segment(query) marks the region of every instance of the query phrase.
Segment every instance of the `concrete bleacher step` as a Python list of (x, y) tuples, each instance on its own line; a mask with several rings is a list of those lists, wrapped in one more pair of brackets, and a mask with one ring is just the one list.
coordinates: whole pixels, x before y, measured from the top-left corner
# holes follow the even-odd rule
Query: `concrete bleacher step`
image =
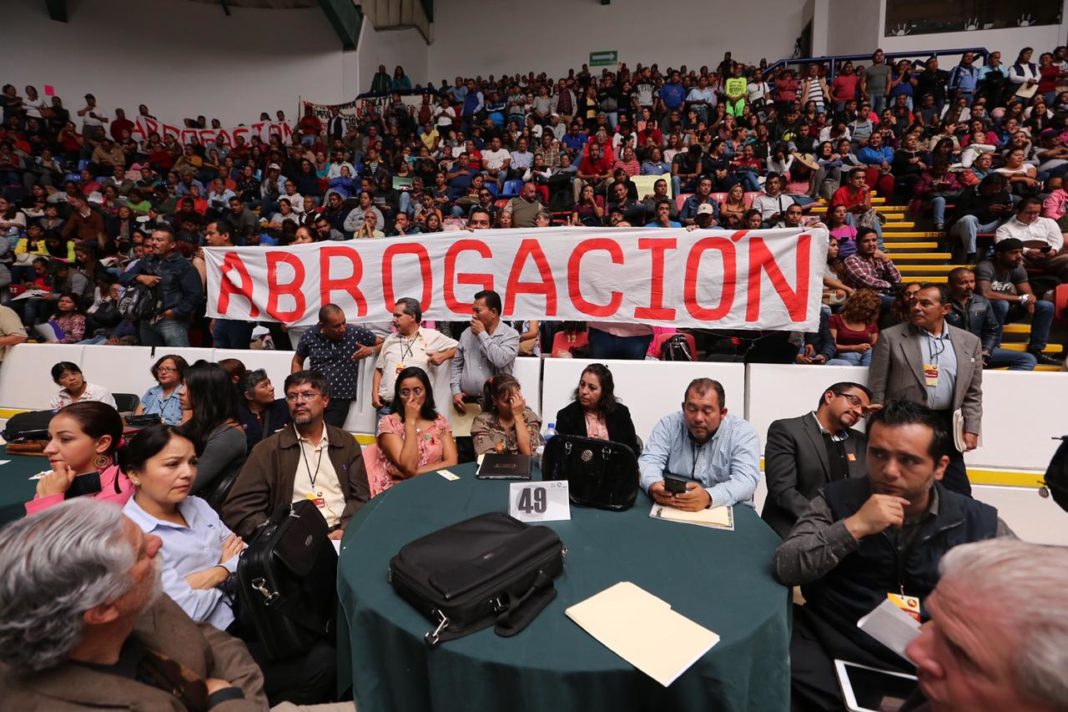
[(1047, 372), (1061, 372), (1064, 370), (1062, 367), (1053, 365), (1037, 365), (1034, 369), (1034, 371)]
[(918, 250), (935, 249), (940, 244), (936, 241), (913, 241), (907, 240), (899, 241), (895, 240), (893, 241), (885, 241), (884, 244), (887, 249), (892, 248), (896, 250)]
[(898, 238), (896, 239), (911, 238), (942, 238), (944, 233), (936, 231), (922, 231), (906, 230), (896, 232), (884, 233), (884, 240)]
[(946, 262), (951, 258), (951, 253), (933, 252), (913, 252), (885, 249), (886, 254), (890, 256), (895, 263), (905, 260), (911, 260), (931, 262), (936, 261)]
[(1003, 334), (1025, 335), (1029, 335), (1031, 331), (1031, 325), (1026, 323), (1013, 323), (1002, 326), (1002, 330)]
[[(1003, 342), (1000, 347), (1012, 351), (1025, 351), (1027, 347), (1027, 343), (1023, 342), (1015, 343), (1005, 343)], [(1044, 350), (1044, 353), (1053, 355), (1054, 354), (1062, 354), (1064, 351), (1064, 346), (1060, 344), (1048, 344)]]
[(940, 264), (936, 265), (922, 264), (896, 264), (898, 270), (903, 273), (913, 274), (918, 273), (931, 273), (944, 275), (948, 275), (949, 271), (958, 267), (968, 265), (948, 265)]
[(903, 221), (907, 218), (904, 212), (891, 212), (892, 208), (881, 209), (876, 206), (876, 211), (888, 222)]
[(907, 230), (915, 227), (916, 223), (912, 221), (888, 221), (882, 225), (884, 230)]

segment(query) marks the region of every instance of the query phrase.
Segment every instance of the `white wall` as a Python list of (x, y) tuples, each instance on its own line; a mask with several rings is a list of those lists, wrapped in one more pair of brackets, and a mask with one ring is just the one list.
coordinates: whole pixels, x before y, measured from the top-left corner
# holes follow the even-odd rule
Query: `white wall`
[[(964, 456), (969, 468), (1044, 471), (1059, 444), (1058, 437), (1068, 433), (1068, 425), (1056, 411), (1042, 408), (1068, 402), (1068, 374), (1053, 373), (1045, 374), (989, 370), (983, 373), (983, 398), (982, 445)], [(867, 385), (867, 368), (754, 364), (747, 367), (746, 414), (764, 443), (768, 427), (773, 420), (803, 413), (814, 409), (823, 390), (835, 382), (848, 380)], [(1017, 404), (1037, 404), (1042, 415), (1031, 415)]]
[(878, 24), (881, 10), (881, 0), (827, 0), (826, 37), (826, 55), (853, 54), (870, 54), (879, 44), (880, 33)]
[[(1001, 50), (1003, 63), (1012, 64), (1019, 49), (1029, 45), (1036, 50), (1035, 63), (1039, 52), (1052, 50), (1063, 42), (1068, 30), (1068, 0), (1064, 4), (1061, 25), (1047, 25), (1028, 28), (1009, 28), (946, 33), (897, 36), (886, 36), (884, 23), (886, 0), (879, 0), (879, 19), (878, 30), (881, 47), (887, 52), (922, 50), (945, 48), (985, 47), (990, 50)], [(942, 66), (948, 70), (950, 66)]]
[(117, 105), (133, 116), (142, 102), (161, 120), (174, 121), (201, 114), (229, 125), (256, 120), (262, 111), (284, 110), (291, 119), (297, 115), (298, 94), (323, 102), (346, 100), (346, 85), (356, 74), (356, 54), (342, 52), (339, 39), (320, 8), (282, 10), (233, 7), (228, 18), (218, 4), (173, 0), (68, 0), (69, 23), (49, 20), (44, 0), (4, 0), (0, 25), (0, 67), (4, 67), (4, 80), (21, 88), (32, 83), (43, 94), (42, 85), (50, 83), (72, 113), (84, 105), (81, 98), (86, 92), (95, 94), (102, 109), (112, 118)]
[(353, 94), (365, 92), (369, 90), (373, 78), (379, 65), (385, 65), (388, 73), (392, 74), (396, 66), (401, 66), (414, 85), (427, 83), (427, 73), (429, 49), (420, 32), (416, 29), (390, 30), (376, 30), (365, 17), (361, 30), (361, 34), (357, 50), (357, 89)]
[(433, 80), (456, 77), (535, 71), (544, 71), (557, 76), (588, 61), (590, 51), (618, 50), (620, 61), (633, 68), (636, 63), (659, 63), (661, 68), (685, 64), (691, 68), (717, 65), (729, 49), (738, 61), (755, 64), (762, 56), (772, 62), (790, 55), (802, 27), (803, 0), (751, 0), (747, 2), (696, 0), (614, 0), (607, 6), (596, 0), (542, 0), (538, 2), (486, 2), (482, 0), (449, 0), (436, 4), (429, 68)]

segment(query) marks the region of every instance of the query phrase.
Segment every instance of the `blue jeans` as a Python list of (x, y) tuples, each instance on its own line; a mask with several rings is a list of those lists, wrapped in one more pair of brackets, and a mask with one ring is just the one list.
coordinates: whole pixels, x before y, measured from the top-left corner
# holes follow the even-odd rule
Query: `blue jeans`
[[(954, 224), (950, 231), (950, 236), (959, 238), (963, 247), (965, 255), (974, 255), (977, 251), (977, 234), (992, 232), (998, 227), (998, 221), (993, 221), (982, 225), (975, 215), (965, 215)], [(999, 302), (992, 302), (996, 305)]]
[(756, 173), (750, 170), (740, 170), (735, 173), (741, 180), (745, 191), (750, 192), (762, 192), (763, 190), (758, 180)]
[[(1031, 317), (1031, 329), (1028, 350), (1033, 351), (1041, 351), (1046, 347), (1054, 314), (1054, 307), (1051, 302), (1040, 300), (1035, 303), (1034, 313)], [(1026, 319), (1026, 309), (1002, 300), (992, 300), (991, 304), (996, 318), (1001, 326), (1014, 321)], [(997, 345), (1000, 344), (1000, 337)]]
[(1006, 367), (1010, 370), (1021, 371), (1032, 371), (1037, 364), (1037, 360), (1032, 353), (1011, 351), (1000, 348), (994, 348), (991, 352), (988, 362), (988, 368), (997, 368)]
[(871, 99), (872, 111), (880, 115), (887, 105), (887, 97), (882, 94), (872, 94)]
[(140, 340), (142, 345), (150, 346), (189, 347), (188, 330), (189, 326), (187, 322), (170, 319), (161, 319), (153, 323), (146, 321), (140, 322)]
[(212, 337), (216, 348), (231, 349), (248, 349), (251, 341), (251, 336), (255, 323), (248, 321), (225, 319), (215, 319), (212, 331)]
[(931, 199), (931, 203), (934, 222), (938, 226), (943, 226), (945, 221), (946, 201), (946, 197), (936, 196)]
[(835, 358), (828, 361), (828, 365), (840, 365), (861, 366), (865, 367), (870, 366), (873, 350), (869, 350), (864, 352), (842, 352), (836, 353)]
[(588, 335), (591, 357), (595, 359), (615, 359), (644, 360), (653, 338), (652, 334), (644, 336), (618, 337), (594, 328), (589, 328)]

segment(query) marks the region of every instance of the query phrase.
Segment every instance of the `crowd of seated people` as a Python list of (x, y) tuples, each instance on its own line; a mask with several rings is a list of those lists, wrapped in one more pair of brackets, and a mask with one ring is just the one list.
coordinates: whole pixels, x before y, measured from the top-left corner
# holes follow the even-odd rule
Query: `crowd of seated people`
[[(52, 469), (37, 481), (36, 496), (24, 506), (29, 517), (72, 508), (64, 502), (78, 476), (96, 472), (100, 487), (93, 495), (72, 498), (121, 506), (125, 517), (155, 543), (163, 594), (178, 607), (172, 614), (242, 640), (263, 680), (260, 694), (271, 702), (318, 703), (335, 696), (336, 651), (326, 641), (294, 659), (268, 657), (255, 632), (237, 622), (228, 591), (242, 549), (279, 505), (310, 499), (322, 512), (332, 538), (340, 539), (353, 516), (372, 498), (412, 478), (455, 465), (463, 459), (448, 420), (436, 406), (431, 376), (419, 365), (397, 371), (388, 410), (378, 422), (376, 447), (362, 450), (350, 433), (327, 423), (332, 389), (331, 379), (313, 370), (296, 370), (286, 378), (280, 399), (265, 372), (247, 369), (239, 359), (189, 364), (175, 353), (161, 356), (150, 369), (158, 384), (149, 389), (141, 412), (181, 423), (158, 422), (130, 435), (105, 391), (89, 388), (74, 363), (56, 364), (57, 382), (68, 396), (51, 418), (44, 452)], [(750, 422), (728, 412), (728, 396), (720, 382), (698, 377), (687, 386), (680, 410), (663, 415), (644, 444), (637, 436), (629, 408), (616, 395), (613, 374), (604, 364), (591, 363), (581, 373), (570, 403), (556, 413), (557, 434), (608, 440), (631, 448), (639, 458), (640, 485), (656, 503), (690, 511), (725, 505), (751, 506), (760, 477), (767, 477), (768, 495), (762, 515), (784, 540), (775, 555), (775, 575), (784, 584), (801, 586), (807, 604), (794, 612), (791, 673), (794, 699), (831, 709), (841, 702), (829, 663), (836, 657), (889, 669), (909, 669), (901, 660), (855, 633), (856, 621), (900, 583), (909, 596), (928, 597), (935, 586), (937, 561), (954, 546), (1011, 534), (993, 509), (943, 484), (951, 445), (942, 417), (922, 404), (890, 399), (857, 383), (840, 382), (825, 389), (815, 410), (771, 424), (761, 474), (759, 437)], [(535, 454), (543, 442), (541, 418), (525, 403), (519, 382), (510, 373), (512, 362), (482, 379), (480, 412), (471, 429), (474, 453)], [(849, 293), (842, 313), (831, 318), (831, 330), (841, 355), (871, 352), (842, 348), (877, 341), (880, 303), (876, 293), (862, 288)], [(2, 633), (12, 602), (0, 588), (0, 660), (11, 665), (19, 632)], [(411, 340), (421, 333), (410, 299), (401, 298), (393, 315)], [(902, 546), (921, 550), (896, 580), (885, 564)], [(970, 271), (953, 279), (954, 314), (976, 281)], [(0, 667), (0, 689), (22, 690), (22, 671)], [(473, 311), (486, 307), (490, 323), (499, 329), (496, 294), (476, 298)], [(690, 472), (684, 491), (667, 491), (665, 475)], [(853, 427), (865, 416), (872, 418), (867, 433)], [(321, 328), (345, 331), (344, 321)]]
[[(827, 224), (839, 246), (848, 288), (871, 288), (883, 296), (884, 312), (901, 286), (884, 254), (856, 257), (864, 230), (873, 230), (883, 251), (882, 222), (871, 203), (874, 195), (905, 207), (942, 234), (942, 247), (970, 265), (990, 256), (992, 239), (1020, 238), (1035, 298), (1048, 301), (1067, 273), (1062, 234), (1068, 200), (1061, 178), (1068, 169), (1068, 47), (1038, 54), (1025, 47), (1010, 65), (996, 50), (981, 58), (966, 52), (954, 67), (939, 67), (939, 60), (890, 62), (879, 50), (866, 63), (775, 68), (726, 60), (716, 67), (619, 66), (613, 71), (572, 70), (562, 77), (534, 74), (466, 79), (421, 88), (427, 100), (412, 106), (390, 92), (407, 91), (412, 83), (398, 67), (400, 80), (378, 81), (380, 100), (367, 102), (359, 122), (321, 121), (309, 110), (296, 123), (290, 144), (276, 135), (218, 143), (141, 133), (120, 108), (109, 115), (90, 94), (77, 112), (39, 97), (35, 87), (4, 86), (0, 108), (0, 288), (26, 326), (50, 325), (58, 342), (187, 346), (191, 339), (247, 349), (250, 329), (240, 324), (205, 324), (203, 246), (240, 245), (284, 246), (318, 241), (432, 234), (459, 228), (534, 228), (553, 224), (722, 228)], [(597, 358), (643, 356), (653, 339), (649, 329), (623, 334), (633, 349), (591, 338), (589, 348)], [(294, 346), (284, 329), (271, 325), (275, 347)], [(993, 283), (981, 280), (976, 293), (1000, 303)], [(640, 195), (634, 177), (658, 177)], [(1056, 363), (1031, 345), (1035, 363)], [(122, 299), (132, 289), (159, 299)], [(1002, 326), (1006, 317), (1000, 305), (994, 315)]]

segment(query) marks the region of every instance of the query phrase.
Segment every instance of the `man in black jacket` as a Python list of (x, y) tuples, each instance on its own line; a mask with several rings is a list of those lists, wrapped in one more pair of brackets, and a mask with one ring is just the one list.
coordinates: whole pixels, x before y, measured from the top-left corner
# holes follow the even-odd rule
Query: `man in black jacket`
[(981, 340), (984, 368), (997, 368), (1006, 367), (1010, 370), (1030, 371), (1035, 369), (1036, 357), (1029, 353), (1012, 351), (998, 347), (1002, 331), (989, 300), (983, 296), (975, 293), (975, 275), (970, 268), (960, 267), (951, 271), (948, 276), (948, 285), (951, 298), (951, 309), (945, 318), (947, 322), (954, 326), (971, 332)]
[(126, 289), (138, 285), (158, 290), (161, 300), (160, 313), (142, 319), (139, 323), (141, 345), (154, 346), (189, 347), (188, 331), (190, 321), (204, 301), (204, 290), (198, 273), (191, 263), (177, 251), (174, 234), (168, 228), (156, 228), (146, 243), (151, 248), (151, 254), (142, 259), (131, 269), (120, 276), (120, 282)]
[(864, 417), (872, 395), (867, 387), (851, 382), (839, 382), (828, 387), (821, 395), (817, 409), (799, 417), (776, 420), (769, 426), (765, 451), (765, 471), (768, 493), (761, 516), (781, 536), (786, 536), (799, 517), (805, 512), (811, 499), (828, 483), (844, 479), (863, 477), (866, 473), (866, 435), (853, 427)]
[(977, 249), (977, 236), (981, 233), (993, 233), (1002, 221), (1011, 216), (1013, 212), (1011, 198), (1005, 187), (1005, 178), (1000, 174), (992, 173), (985, 176), (976, 188), (963, 191), (957, 199), (955, 212), (947, 228), (949, 237), (960, 241), (960, 246), (953, 246), (955, 254), (962, 255), (965, 262), (974, 263)]
[(870, 416), (867, 449), (868, 477), (831, 482), (816, 496), (775, 553), (776, 577), (787, 586), (800, 585), (806, 604), (796, 608), (790, 657), (794, 709), (842, 709), (842, 702), (833, 666), (835, 658), (886, 669), (912, 670), (906, 661), (858, 628), (857, 621), (888, 599), (912, 615), (926, 615), (922, 604), (937, 584), (939, 559), (955, 545), (1011, 534), (992, 507), (946, 489), (939, 483), (949, 463), (947, 447), (951, 446), (942, 419), (923, 405), (905, 401), (890, 401)]

